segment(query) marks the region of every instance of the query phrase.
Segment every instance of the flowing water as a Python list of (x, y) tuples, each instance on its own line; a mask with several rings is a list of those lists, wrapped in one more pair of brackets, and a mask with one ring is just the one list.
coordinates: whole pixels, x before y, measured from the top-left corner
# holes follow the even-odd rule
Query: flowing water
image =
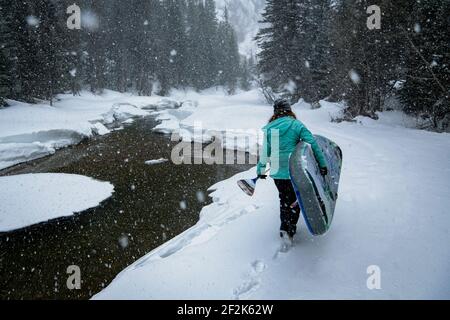
[[(144, 255), (197, 223), (201, 208), (208, 204), (207, 189), (215, 183), (228, 178), (239, 172), (249, 169), (249, 165), (175, 165), (170, 162), (148, 166), (144, 161), (163, 158), (169, 159), (174, 145), (167, 136), (156, 134), (151, 130), (157, 123), (149, 116), (111, 134), (84, 141), (78, 145), (61, 150), (54, 155), (2, 171), (0, 176), (33, 173), (64, 173), (85, 175), (100, 180), (111, 182), (115, 187), (115, 194), (99, 206), (68, 218), (58, 219), (9, 233), (0, 234), (0, 299), (88, 299), (108, 285), (120, 271)], [(67, 285), (67, 268), (73, 265), (80, 266), (82, 282), (81, 290), (68, 290)]]

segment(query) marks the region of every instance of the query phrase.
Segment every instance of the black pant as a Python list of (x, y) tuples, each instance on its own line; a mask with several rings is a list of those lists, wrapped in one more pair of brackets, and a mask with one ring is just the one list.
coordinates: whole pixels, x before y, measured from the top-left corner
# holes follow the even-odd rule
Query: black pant
[(297, 224), (299, 220), (301, 211), (299, 205), (295, 205), (294, 209), (292, 206), (297, 200), (297, 198), (294, 189), (290, 180), (274, 180), (276, 185), (279, 192), (280, 204), (281, 230), (281, 231), (285, 231), (292, 237), (296, 234), (297, 230)]

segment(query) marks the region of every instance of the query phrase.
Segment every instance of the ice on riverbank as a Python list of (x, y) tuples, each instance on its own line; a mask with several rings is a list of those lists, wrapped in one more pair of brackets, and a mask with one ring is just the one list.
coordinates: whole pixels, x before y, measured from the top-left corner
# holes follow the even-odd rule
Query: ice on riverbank
[(97, 206), (112, 195), (114, 188), (110, 183), (98, 181), (84, 176), (64, 174), (28, 174), (24, 175), (0, 177), (0, 184), (1, 188), (0, 197), (0, 232), (5, 232), (10, 231), (57, 218), (70, 216), (74, 214)]
[(151, 160), (145, 162), (146, 165), (156, 165), (168, 162), (170, 160), (162, 158), (161, 159)]

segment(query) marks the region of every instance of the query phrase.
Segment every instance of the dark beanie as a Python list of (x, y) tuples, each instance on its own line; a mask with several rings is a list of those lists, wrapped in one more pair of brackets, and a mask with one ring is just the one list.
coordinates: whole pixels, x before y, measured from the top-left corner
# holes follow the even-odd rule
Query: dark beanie
[(277, 99), (274, 103), (274, 113), (276, 114), (283, 113), (287, 112), (292, 111), (290, 103), (285, 99)]

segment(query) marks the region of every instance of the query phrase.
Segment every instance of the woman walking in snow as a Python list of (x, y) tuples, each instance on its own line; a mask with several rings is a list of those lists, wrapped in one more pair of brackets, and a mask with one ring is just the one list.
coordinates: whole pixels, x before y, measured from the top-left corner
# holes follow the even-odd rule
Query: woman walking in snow
[(263, 128), (264, 136), (263, 150), (257, 168), (258, 179), (266, 179), (266, 167), (270, 162), (271, 168), (271, 176), (274, 180), (279, 193), (280, 203), (281, 231), (280, 235), (285, 243), (291, 244), (296, 233), (301, 209), (297, 202), (297, 198), (291, 182), (289, 168), (289, 160), (291, 155), (295, 150), (299, 142), (303, 141), (310, 144), (317, 160), (319, 164), (321, 174), (324, 176), (328, 174), (327, 164), (324, 156), (314, 137), (304, 124), (298, 120), (287, 100), (283, 99), (278, 99), (274, 105), (274, 114), (267, 125)]

